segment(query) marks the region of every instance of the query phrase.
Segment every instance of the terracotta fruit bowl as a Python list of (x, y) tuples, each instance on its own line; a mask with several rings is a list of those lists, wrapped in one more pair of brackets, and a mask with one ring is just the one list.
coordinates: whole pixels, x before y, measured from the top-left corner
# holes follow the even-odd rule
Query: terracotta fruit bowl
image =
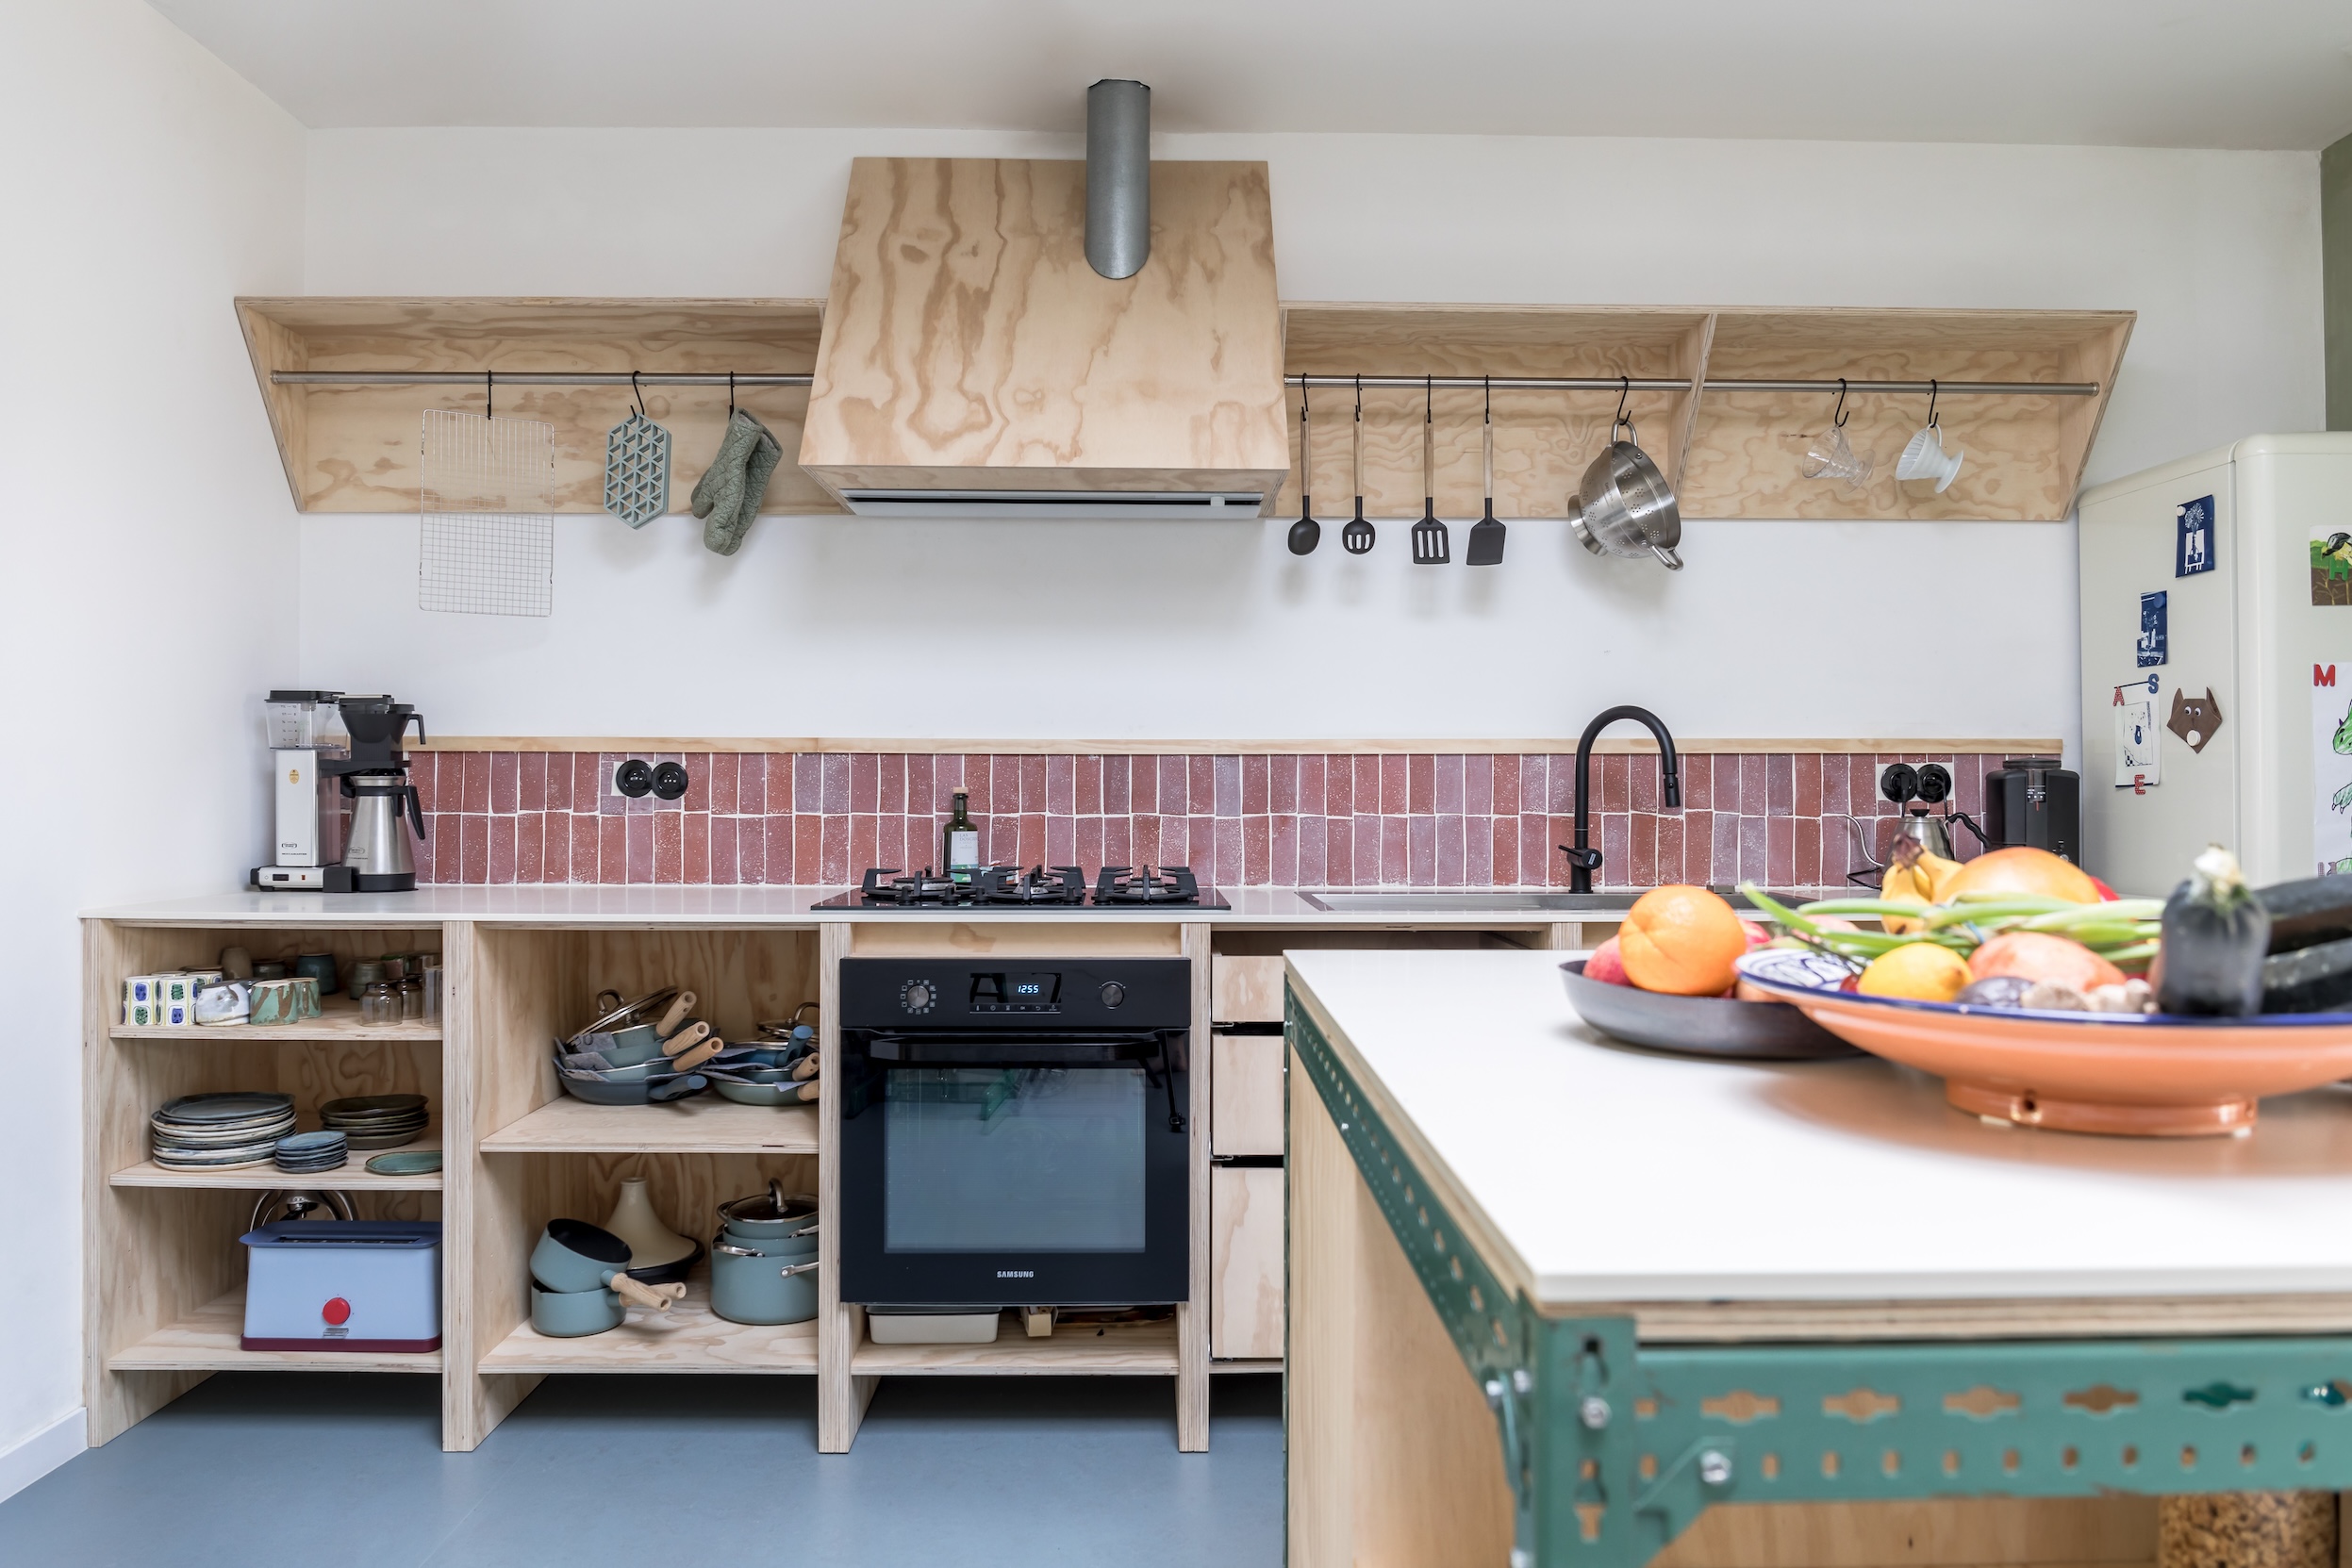
[(2305, 1091), (2352, 1075), (2352, 1014), (2279, 1015), (2229, 1019), (2008, 1010), (1866, 996), (1841, 989), (1844, 973), (1830, 959), (1786, 949), (1761, 949), (1738, 960), (1743, 983), (1797, 1006), (1826, 1030), (1878, 1056), (1942, 1076), (1949, 1103), (1970, 1114), (2027, 1126), (2091, 1133), (2151, 1136), (2242, 1135), (2253, 1127), (2261, 1097)]

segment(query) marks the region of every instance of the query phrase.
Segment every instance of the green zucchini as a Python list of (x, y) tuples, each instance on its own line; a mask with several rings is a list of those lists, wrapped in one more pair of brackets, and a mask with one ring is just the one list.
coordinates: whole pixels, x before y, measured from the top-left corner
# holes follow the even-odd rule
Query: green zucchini
[(2246, 883), (2235, 857), (2217, 844), (2196, 857), (2191, 876), (2166, 900), (2162, 922), (2162, 948), (2159, 999), (2162, 1012), (2178, 1015), (2243, 1016), (2262, 1011), (2265, 958), (2270, 937), (2270, 915)]
[(2263, 1012), (2273, 1014), (2352, 1011), (2352, 939), (2343, 939), (2274, 954), (2263, 961)]
[(2257, 896), (2271, 917), (2270, 952), (2278, 953), (2352, 938), (2352, 876), (2335, 875), (2285, 883), (2259, 890)]

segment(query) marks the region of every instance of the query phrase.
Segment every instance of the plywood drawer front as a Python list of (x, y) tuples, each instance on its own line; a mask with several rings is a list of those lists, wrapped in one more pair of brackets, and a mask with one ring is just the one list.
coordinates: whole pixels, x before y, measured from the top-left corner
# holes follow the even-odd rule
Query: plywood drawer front
[(1212, 1239), (1212, 1356), (1224, 1359), (1281, 1357), (1284, 1349), (1284, 1171), (1279, 1167), (1217, 1167), (1211, 1171)]
[(1211, 1147), (1214, 1154), (1220, 1157), (1279, 1155), (1284, 1152), (1284, 1037), (1277, 1035), (1216, 1034), (1212, 1039)]
[(1260, 1022), (1281, 1023), (1284, 1018), (1285, 960), (1279, 954), (1255, 956), (1217, 954), (1213, 959), (1213, 1021), (1219, 1023)]

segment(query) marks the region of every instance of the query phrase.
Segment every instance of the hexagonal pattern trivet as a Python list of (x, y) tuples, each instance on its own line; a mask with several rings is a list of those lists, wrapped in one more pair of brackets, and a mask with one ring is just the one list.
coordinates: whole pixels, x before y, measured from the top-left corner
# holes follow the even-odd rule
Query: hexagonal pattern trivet
[(624, 421), (609, 431), (604, 490), (605, 508), (636, 529), (666, 511), (670, 481), (671, 433), (634, 408)]

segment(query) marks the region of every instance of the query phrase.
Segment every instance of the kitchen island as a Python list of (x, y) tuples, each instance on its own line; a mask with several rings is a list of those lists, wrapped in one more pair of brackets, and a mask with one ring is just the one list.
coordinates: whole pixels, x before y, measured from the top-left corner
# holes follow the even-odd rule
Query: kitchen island
[(1908, 1538), (1876, 1551), (1847, 1527), (1838, 1561), (2119, 1560), (2149, 1553), (2080, 1549), (2102, 1529), (2147, 1538), (2145, 1495), (2352, 1485), (2352, 1098), (2337, 1088), (2270, 1100), (2247, 1140), (2112, 1140), (1991, 1127), (1949, 1109), (1935, 1080), (1869, 1059), (1782, 1065), (1688, 1061), (1605, 1042), (1568, 1009), (1552, 953), (1294, 951), (1289, 958), (1289, 1537), (1293, 1568), (1447, 1561), (1633, 1568), (1667, 1549), (1680, 1565), (1767, 1560), (1742, 1552), (1734, 1508), (1668, 1546), (1714, 1504), (1848, 1504), (1922, 1498), (2087, 1499), (1979, 1508), (2074, 1508), (2078, 1548), (2007, 1544), (1936, 1558)]

